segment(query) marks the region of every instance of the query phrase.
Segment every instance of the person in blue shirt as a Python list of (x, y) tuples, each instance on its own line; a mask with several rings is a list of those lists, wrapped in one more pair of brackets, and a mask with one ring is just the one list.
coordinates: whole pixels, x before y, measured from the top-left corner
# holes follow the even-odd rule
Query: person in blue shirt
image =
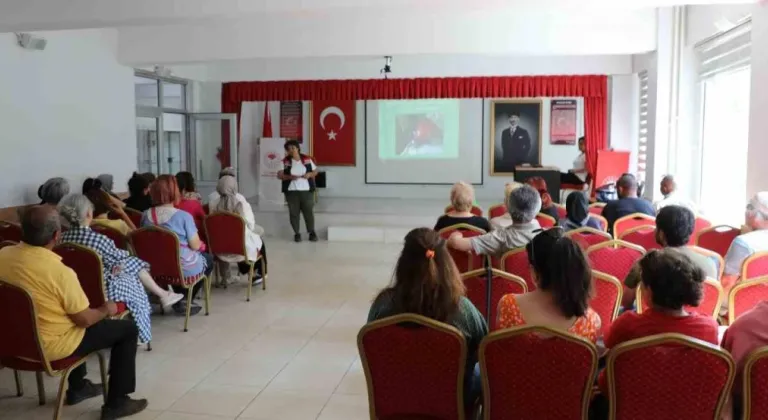
[(608, 229), (609, 233), (613, 234), (613, 225), (619, 218), (636, 213), (640, 213), (655, 217), (656, 213), (652, 204), (648, 201), (638, 197), (638, 184), (634, 175), (625, 172), (618, 180), (616, 186), (619, 199), (609, 202), (603, 209), (602, 216), (605, 217), (608, 223)]

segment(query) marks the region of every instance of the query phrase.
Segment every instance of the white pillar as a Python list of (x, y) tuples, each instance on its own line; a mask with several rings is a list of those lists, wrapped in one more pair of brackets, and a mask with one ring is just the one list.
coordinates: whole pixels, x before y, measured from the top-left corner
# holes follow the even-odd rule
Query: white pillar
[[(768, 5), (757, 5), (753, 7), (752, 21), (751, 48), (752, 54), (751, 61), (750, 118), (747, 169), (747, 196), (750, 197), (760, 191), (768, 191), (768, 53)], [(729, 168), (728, 162), (723, 162), (723, 175), (727, 176)]]

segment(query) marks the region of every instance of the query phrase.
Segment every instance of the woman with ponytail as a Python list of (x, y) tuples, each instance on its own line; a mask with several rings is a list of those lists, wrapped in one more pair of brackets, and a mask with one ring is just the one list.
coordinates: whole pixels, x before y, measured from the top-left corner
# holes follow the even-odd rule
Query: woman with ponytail
[[(395, 268), (392, 284), (380, 292), (371, 306), (368, 317), (368, 323), (386, 317), (406, 313), (414, 313), (454, 326), (465, 335), (468, 349), (467, 370), (465, 391), (468, 401), (474, 401), (480, 391), (479, 371), (475, 369), (479, 344), (488, 331), (485, 321), (481, 314), (465, 296), (465, 290), (460, 274), (447, 249), (445, 241), (434, 230), (426, 228), (418, 228), (409, 232), (404, 239), (404, 245)], [(469, 375), (474, 371), (475, 375)]]
[(592, 286), (590, 267), (580, 247), (571, 239), (563, 236), (563, 229), (556, 228), (545, 231), (536, 236), (526, 247), (533, 279), (537, 286), (536, 290), (523, 295), (505, 295), (499, 303), (499, 324), (501, 328), (507, 328), (524, 325), (548, 326), (584, 337), (594, 343), (597, 341), (601, 325), (600, 316), (588, 306)]

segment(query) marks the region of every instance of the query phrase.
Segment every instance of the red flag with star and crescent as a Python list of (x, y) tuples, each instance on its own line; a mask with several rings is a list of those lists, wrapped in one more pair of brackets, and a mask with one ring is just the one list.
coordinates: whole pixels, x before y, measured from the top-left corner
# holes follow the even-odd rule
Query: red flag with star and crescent
[(356, 166), (355, 135), (355, 112), (356, 104), (354, 100), (324, 101), (312, 101), (311, 111), (312, 129), (312, 156), (317, 165), (334, 166)]

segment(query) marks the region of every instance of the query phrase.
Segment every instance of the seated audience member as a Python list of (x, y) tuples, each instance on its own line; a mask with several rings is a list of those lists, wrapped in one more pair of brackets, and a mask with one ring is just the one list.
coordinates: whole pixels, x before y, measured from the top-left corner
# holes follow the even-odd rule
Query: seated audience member
[[(238, 201), (236, 197), (238, 188), (237, 182), (235, 178), (231, 176), (225, 176), (219, 179), (217, 186), (217, 191), (221, 196), (215, 207), (211, 207), (211, 212), (228, 212), (237, 214), (243, 218), (245, 222), (245, 241), (247, 256), (250, 261), (256, 261), (261, 250), (266, 265), (266, 253), (263, 242), (260, 236), (253, 231), (255, 224), (253, 212), (249, 203)], [(238, 263), (241, 274), (247, 274), (250, 267), (248, 263), (228, 255), (215, 255), (220, 259), (226, 262)], [(254, 277), (252, 280), (254, 284), (259, 284), (263, 281), (261, 269), (261, 265), (257, 264), (255, 270)]]
[(607, 220), (609, 233), (613, 234), (613, 225), (619, 218), (636, 213), (640, 213), (655, 217), (655, 211), (651, 203), (644, 199), (638, 197), (638, 184), (634, 175), (625, 173), (621, 176), (617, 182), (617, 191), (619, 199), (607, 203), (603, 210), (602, 215)]
[(122, 202), (120, 202), (119, 197), (113, 192), (113, 188), (114, 184), (113, 177), (111, 174), (101, 174), (96, 178), (101, 182), (102, 188), (107, 193), (112, 197), (118, 200), (119, 203), (124, 206)]
[(541, 207), (540, 212), (553, 218), (557, 221), (559, 218), (559, 214), (547, 189), (546, 181), (540, 177), (534, 177), (527, 180), (526, 183), (536, 189), (540, 195), (542, 204)]
[(561, 184), (568, 184), (582, 186), (586, 183), (589, 175), (589, 171), (586, 167), (586, 150), (585, 137), (581, 136), (578, 140), (578, 149), (580, 153), (574, 161), (573, 164), (573, 168), (564, 173), (560, 173), (560, 180)]
[(586, 194), (579, 192), (572, 192), (566, 199), (566, 217), (559, 220), (559, 225), (567, 232), (584, 227), (590, 227), (598, 230), (602, 230), (602, 226), (599, 220), (590, 216), (589, 209), (589, 203)]
[(203, 222), (206, 215), (201, 202), (202, 197), (196, 191), (194, 176), (189, 172), (182, 171), (176, 174), (176, 178), (179, 189), (182, 196), (180, 200), (176, 205), (176, 208), (187, 212), (192, 215), (199, 230), (203, 228)]
[(67, 180), (63, 178), (58, 177), (49, 179), (42, 185), (38, 191), (38, 194), (42, 201), (40, 205), (47, 205), (55, 208), (63, 197), (69, 194), (70, 186)]
[(563, 229), (556, 228), (547, 230), (533, 238), (526, 246), (533, 279), (537, 286), (537, 290), (521, 295), (507, 294), (499, 302), (499, 328), (508, 328), (525, 325), (548, 326), (580, 336), (596, 343), (600, 331), (601, 323), (600, 316), (588, 306), (592, 286), (591, 271), (583, 252), (576, 242), (563, 236)]
[(127, 207), (138, 211), (143, 212), (152, 207), (152, 202), (149, 193), (150, 182), (145, 175), (142, 175), (134, 172), (132, 176), (128, 181), (129, 197), (123, 200)]
[[(137, 228), (123, 209), (123, 203), (106, 192), (103, 188), (100, 180), (89, 178), (83, 183), (83, 193), (92, 203), (94, 208), (92, 224), (104, 226), (114, 229), (125, 235)], [(113, 220), (108, 218), (110, 212), (115, 214), (121, 219)]]
[[(214, 190), (208, 197), (209, 208), (215, 208), (218, 204), (220, 197), (218, 191)], [(225, 176), (231, 176), (236, 178), (236, 173), (235, 169), (231, 167), (228, 167), (221, 170), (219, 174), (219, 179)], [(242, 203), (244, 207), (251, 207), (247, 200), (239, 191), (236, 195), (238, 202)], [(254, 223), (253, 231), (260, 235), (264, 235), (265, 231), (263, 227)]]
[(768, 192), (759, 192), (752, 198), (747, 206), (745, 214), (745, 225), (742, 229), (742, 234), (736, 237), (732, 243), (725, 257), (725, 268), (722, 283), (726, 293), (740, 280), (741, 268), (744, 261), (749, 257), (757, 252), (768, 251)]
[(471, 213), (474, 200), (474, 190), (471, 185), (463, 182), (459, 182), (454, 185), (451, 190), (451, 205), (453, 208), (450, 212), (439, 217), (433, 229), (438, 231), (444, 228), (458, 224), (468, 224), (483, 230), (487, 232), (491, 230), (488, 220), (481, 216), (477, 216)]
[(467, 342), (467, 365), (465, 387), (465, 401), (470, 402), (475, 400), (480, 391), (479, 370), (476, 368), (479, 344), (488, 331), (484, 318), (474, 306), (465, 296), (465, 289), (458, 270), (446, 248), (446, 244), (435, 231), (427, 228), (418, 228), (409, 232), (404, 239), (404, 245), (396, 265), (392, 285), (381, 291), (372, 304), (368, 317), (368, 322), (395, 315), (406, 313), (413, 313), (452, 325), (462, 332)]
[(80, 194), (72, 194), (62, 200), (58, 208), (60, 214), (72, 227), (61, 235), (60, 242), (77, 244), (90, 248), (99, 255), (103, 264), (103, 276), (108, 300), (125, 303), (138, 329), (140, 342), (147, 343), (151, 341), (151, 325), (150, 316), (152, 311), (144, 287), (160, 298), (162, 306), (169, 307), (182, 299), (183, 295), (159, 287), (148, 273), (149, 264), (135, 257), (131, 256), (129, 252), (117, 248), (111, 239), (90, 229), (90, 225), (93, 220), (93, 206), (88, 198)]
[[(695, 217), (690, 209), (675, 205), (669, 205), (661, 209), (656, 218), (656, 226), (655, 237), (658, 244), (667, 249), (673, 249), (685, 255), (700, 269), (704, 272), (706, 276), (718, 281), (718, 271), (713, 260), (696, 252), (687, 246), (689, 240), (695, 228)], [(624, 283), (627, 288), (633, 291), (641, 282), (640, 266), (637, 262), (630, 271)]]
[(156, 179), (156, 175), (154, 173), (150, 172), (146, 172), (142, 174), (141, 175), (150, 183), (148, 184), (152, 184)]
[(684, 305), (697, 306), (703, 297), (703, 283), (706, 273), (686, 255), (674, 249), (651, 250), (639, 262), (643, 296), (650, 302), (650, 308), (641, 314), (634, 312), (624, 312), (613, 324), (605, 340), (606, 348), (612, 348), (626, 341), (662, 333), (680, 333), (717, 345), (718, 341), (718, 323), (710, 316), (686, 312)]
[[(179, 200), (181, 195), (175, 177), (171, 175), (160, 175), (151, 186), (150, 193), (155, 207), (148, 210), (142, 215), (142, 226), (158, 226), (168, 229), (178, 236), (180, 247), (180, 261), (184, 277), (190, 277), (197, 276), (201, 274), (210, 275), (213, 269), (213, 259), (211, 255), (204, 253), (205, 245), (200, 239), (197, 228), (192, 217), (189, 213), (177, 209), (173, 206)], [(173, 309), (179, 313), (183, 313), (187, 310), (184, 301), (175, 304)], [(192, 315), (198, 314), (202, 308), (194, 302), (190, 310)], [(197, 295), (204, 282), (200, 281), (193, 287), (193, 298)], [(179, 286), (173, 286), (175, 292), (185, 294), (185, 289)]]
[[(118, 309), (112, 300), (101, 307), (92, 310), (74, 271), (62, 263), (60, 257), (52, 251), (60, 236), (59, 216), (54, 209), (48, 206), (35, 206), (26, 211), (22, 220), (23, 237), (21, 244), (3, 248), (0, 252), (0, 279), (24, 289), (30, 294), (36, 309), (42, 350), (49, 360), (54, 361), (73, 356), (83, 357), (101, 349), (111, 349), (108, 392), (105, 404), (102, 408), (101, 419), (115, 419), (129, 416), (147, 408), (147, 400), (133, 400), (127, 396), (134, 392), (136, 384), (135, 365), (138, 332), (133, 322), (126, 320), (108, 320)], [(86, 378), (86, 364), (84, 363), (72, 371), (68, 379), (68, 389), (66, 393), (66, 403), (71, 406), (87, 399), (102, 395), (103, 385), (93, 383)]]
[(525, 185), (512, 191), (509, 196), (506, 204), (513, 224), (505, 228), (493, 231), (484, 235), (465, 239), (460, 232), (453, 232), (448, 241), (448, 246), (461, 251), (473, 251), (477, 254), (499, 256), (508, 251), (528, 244), (535, 235), (542, 230), (535, 217), (538, 213), (541, 206), (541, 199), (538, 192), (530, 186)]
[[(237, 174), (235, 168), (231, 167), (224, 167), (219, 173), (219, 179), (225, 176), (231, 176), (236, 178)], [(220, 199), (220, 195), (217, 191), (213, 191), (208, 197), (209, 204), (216, 200)], [(242, 200), (245, 200), (244, 196)], [(242, 197), (239, 193), (238, 195)]]
[(664, 198), (661, 200), (654, 203), (654, 208), (657, 213), (663, 208), (670, 205), (675, 205), (687, 208), (688, 209), (695, 214), (696, 212), (696, 207), (691, 201), (680, 196), (677, 192), (677, 186), (673, 176), (671, 175), (665, 175), (660, 182), (660, 191)]
[[(505, 212), (502, 216), (498, 216), (490, 219), (490, 222), (492, 230), (501, 229), (508, 227), (512, 224), (512, 220), (508, 212)], [(512, 191), (524, 185), (516, 182), (515, 182), (510, 182), (505, 184), (504, 198), (503, 202), (505, 206)]]

